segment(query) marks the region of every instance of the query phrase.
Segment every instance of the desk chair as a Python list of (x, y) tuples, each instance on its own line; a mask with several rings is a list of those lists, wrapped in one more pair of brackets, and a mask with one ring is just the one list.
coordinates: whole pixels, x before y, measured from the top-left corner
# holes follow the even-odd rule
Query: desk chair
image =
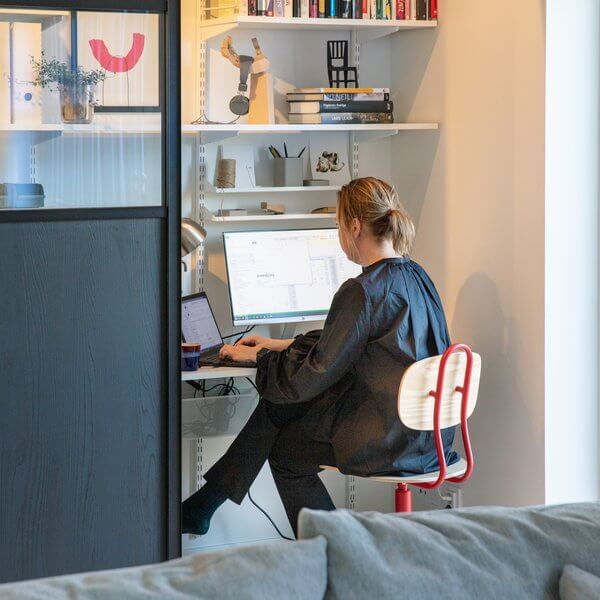
[[(384, 475), (367, 477), (370, 480), (396, 484), (395, 501), (395, 512), (412, 512), (412, 495), (409, 485), (427, 489), (436, 489), (445, 482), (462, 483), (471, 476), (474, 464), (467, 423), (476, 405), (478, 393), (481, 368), (481, 357), (464, 344), (456, 344), (449, 347), (442, 355), (429, 358), (416, 362), (407, 369), (401, 381), (398, 394), (398, 413), (401, 422), (408, 428), (421, 431), (433, 431), (440, 470), (434, 472), (406, 477), (397, 477)], [(450, 467), (446, 465), (441, 434), (441, 429), (460, 424), (466, 460), (462, 458)], [(322, 465), (321, 468), (339, 472), (336, 467)]]

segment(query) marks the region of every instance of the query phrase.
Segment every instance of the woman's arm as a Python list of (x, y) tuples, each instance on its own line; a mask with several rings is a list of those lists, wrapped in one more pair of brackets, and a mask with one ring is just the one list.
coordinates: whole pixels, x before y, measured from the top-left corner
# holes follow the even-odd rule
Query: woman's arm
[(311, 400), (335, 384), (347, 373), (351, 370), (363, 351), (368, 340), (370, 325), (370, 308), (369, 301), (361, 284), (352, 279), (344, 283), (334, 297), (326, 322), (317, 342), (307, 347), (300, 335), (284, 352), (267, 352), (258, 357), (257, 387), (264, 399), (275, 403), (297, 403)]

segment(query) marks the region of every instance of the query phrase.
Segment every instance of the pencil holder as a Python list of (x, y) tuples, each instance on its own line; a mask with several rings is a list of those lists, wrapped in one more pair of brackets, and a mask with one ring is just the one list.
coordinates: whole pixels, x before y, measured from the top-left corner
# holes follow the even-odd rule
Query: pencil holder
[(299, 157), (283, 157), (279, 158), (274, 158), (274, 187), (298, 187), (303, 185), (303, 158)]
[(219, 159), (217, 166), (216, 184), (218, 188), (234, 188), (236, 183), (236, 161), (233, 159)]

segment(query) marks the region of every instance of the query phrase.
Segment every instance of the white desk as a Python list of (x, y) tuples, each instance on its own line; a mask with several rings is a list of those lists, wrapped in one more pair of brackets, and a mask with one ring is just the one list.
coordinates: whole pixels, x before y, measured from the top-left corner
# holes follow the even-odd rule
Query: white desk
[(195, 371), (181, 371), (181, 381), (190, 381), (214, 379), (220, 378), (241, 377), (245, 377), (254, 378), (256, 374), (256, 368), (223, 367), (201, 367)]

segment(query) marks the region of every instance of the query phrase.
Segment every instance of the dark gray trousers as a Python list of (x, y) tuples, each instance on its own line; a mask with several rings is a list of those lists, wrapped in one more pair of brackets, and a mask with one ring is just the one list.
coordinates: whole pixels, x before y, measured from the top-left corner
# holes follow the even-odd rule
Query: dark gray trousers
[(264, 463), (268, 460), (277, 488), (293, 530), (297, 534), (297, 520), (300, 510), (305, 507), (330, 511), (335, 508), (329, 494), (318, 476), (320, 464), (336, 465), (332, 445), (312, 439), (308, 420), (303, 419), (314, 403), (306, 403), (294, 405), (275, 405), (260, 399), (258, 406), (225, 454), (205, 475), (205, 480), (219, 492), (236, 503), (241, 503)]

